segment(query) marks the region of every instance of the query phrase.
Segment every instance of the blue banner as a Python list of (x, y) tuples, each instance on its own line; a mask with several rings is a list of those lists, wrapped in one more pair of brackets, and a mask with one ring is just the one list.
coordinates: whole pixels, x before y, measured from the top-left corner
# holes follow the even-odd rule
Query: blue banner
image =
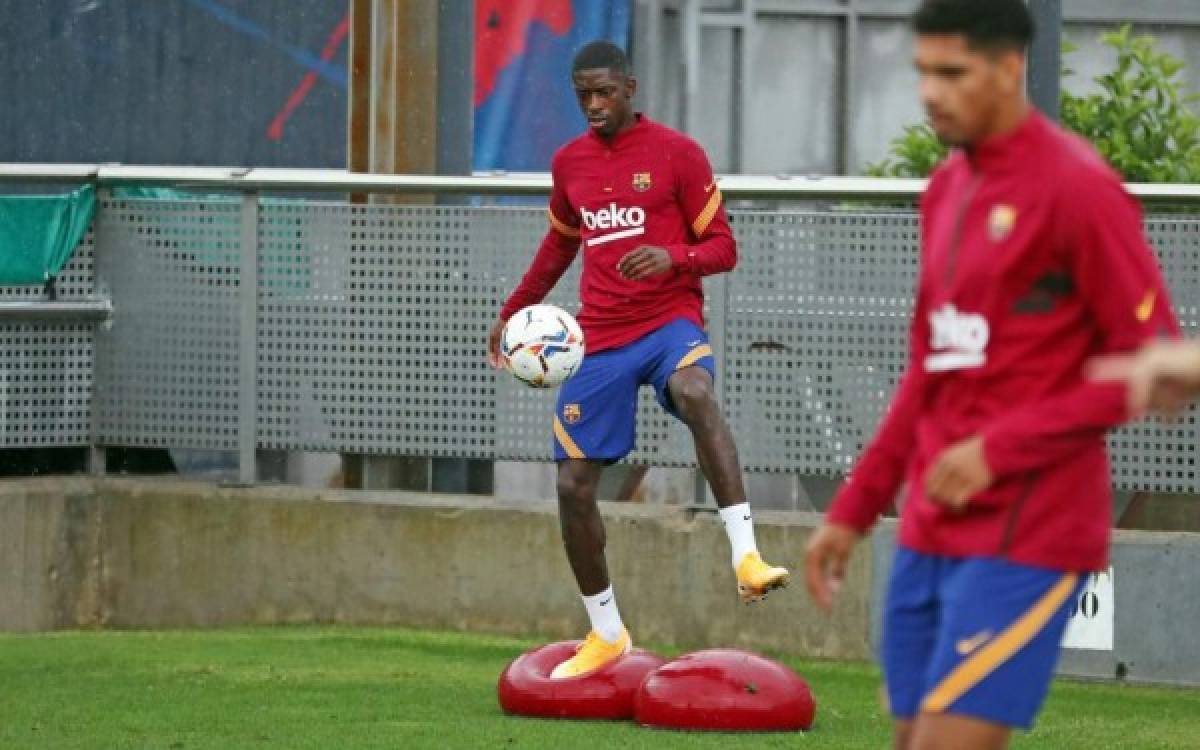
[(475, 108), (473, 161), (475, 170), (548, 171), (552, 154), (564, 143), (585, 131), (586, 123), (578, 107), (570, 81), (570, 65), (576, 51), (590, 41), (605, 39), (627, 49), (631, 23), (631, 0), (476, 0), (475, 32)]

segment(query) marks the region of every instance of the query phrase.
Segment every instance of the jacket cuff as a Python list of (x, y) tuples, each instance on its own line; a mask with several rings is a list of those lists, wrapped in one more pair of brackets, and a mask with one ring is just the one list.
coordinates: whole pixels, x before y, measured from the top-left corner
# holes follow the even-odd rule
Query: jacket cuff
[(695, 246), (684, 244), (682, 245), (671, 245), (666, 247), (674, 269), (696, 274), (696, 259)]
[(983, 456), (990, 473), (994, 479), (998, 479), (1028, 470), (1031, 466), (1022, 448), (1025, 441), (1018, 439), (1001, 431), (995, 430), (991, 431), (985, 430), (982, 435), (983, 443)]

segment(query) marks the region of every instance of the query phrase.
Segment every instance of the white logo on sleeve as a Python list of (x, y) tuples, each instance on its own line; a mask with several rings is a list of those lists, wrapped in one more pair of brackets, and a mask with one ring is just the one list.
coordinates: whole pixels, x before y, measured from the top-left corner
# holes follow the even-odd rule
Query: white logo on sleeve
[(960, 312), (950, 303), (929, 315), (932, 330), (930, 346), (932, 352), (925, 358), (925, 371), (933, 373), (981, 367), (986, 363), (986, 349), (991, 335), (987, 320), (981, 315)]
[(646, 213), (644, 209), (636, 206), (627, 208), (618, 206), (615, 202), (594, 212), (582, 207), (580, 213), (582, 222), (589, 231), (603, 231), (608, 233), (588, 238), (586, 245), (593, 246), (644, 234), (645, 230)]

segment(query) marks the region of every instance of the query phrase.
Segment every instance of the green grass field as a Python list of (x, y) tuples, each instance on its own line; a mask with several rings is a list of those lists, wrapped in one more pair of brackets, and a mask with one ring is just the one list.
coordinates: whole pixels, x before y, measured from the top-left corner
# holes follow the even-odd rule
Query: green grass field
[[(505, 664), (534, 641), (477, 635), (337, 627), (290, 627), (203, 631), (136, 632), (80, 632), (0, 636), (0, 748), (160, 748), (164, 750), (251, 748), (598, 748), (747, 747), (880, 748), (887, 746), (889, 726), (878, 705), (878, 672), (870, 665), (785, 659), (812, 684), (818, 703), (817, 724), (808, 735), (691, 734), (646, 730), (627, 723), (528, 720), (504, 716), (495, 701), (495, 681)], [(1014, 743), (1019, 748), (1200, 748), (1200, 691), (1059, 682), (1054, 689), (1038, 730)]]

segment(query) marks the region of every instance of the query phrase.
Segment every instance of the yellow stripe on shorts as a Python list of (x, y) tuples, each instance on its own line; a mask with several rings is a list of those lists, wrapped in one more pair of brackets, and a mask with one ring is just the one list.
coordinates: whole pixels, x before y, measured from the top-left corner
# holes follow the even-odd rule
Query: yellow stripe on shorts
[(568, 456), (573, 459), (582, 459), (586, 458), (585, 454), (582, 452), (561, 423), (556, 415), (553, 421), (553, 430), (555, 437)]
[(1073, 592), (1078, 581), (1078, 574), (1067, 573), (1023, 615), (1001, 634), (955, 668), (930, 692), (921, 705), (921, 711), (938, 713), (943, 712), (951, 705), (1027, 644), (1042, 630)]
[(713, 355), (713, 350), (709, 344), (701, 344), (693, 349), (679, 361), (675, 369), (678, 370), (691, 366), (704, 357)]

